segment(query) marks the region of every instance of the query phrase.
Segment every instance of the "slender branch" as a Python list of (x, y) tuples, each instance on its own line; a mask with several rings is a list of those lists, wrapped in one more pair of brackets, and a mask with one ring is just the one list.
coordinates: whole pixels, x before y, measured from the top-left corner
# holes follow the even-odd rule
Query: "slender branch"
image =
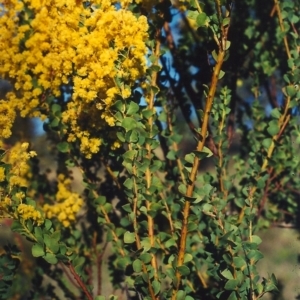
[(67, 266), (74, 277), (74, 278), (84, 293), (88, 299), (89, 300), (93, 300), (93, 297), (87, 289), (87, 288), (83, 282), (80, 277), (76, 272), (72, 264), (70, 263), (65, 266)]
[[(161, 31), (160, 29), (156, 31), (155, 42), (155, 47), (152, 52), (156, 59), (153, 65), (158, 65), (160, 54), (160, 45), (161, 47), (160, 39)], [(155, 243), (154, 228), (154, 222), (153, 217), (148, 214), (147, 216), (148, 222), (148, 234), (150, 241), (151, 246), (154, 247)], [(145, 171), (146, 185), (146, 193), (150, 195), (148, 191), (151, 186), (152, 177), (152, 173), (149, 167)], [(151, 264), (154, 271), (154, 278), (158, 280), (158, 266), (156, 257), (152, 252), (151, 257), (152, 255)], [(154, 110), (154, 103), (156, 94), (152, 88), (151, 88), (150, 95), (147, 104), (149, 110)], [(154, 122), (152, 114), (148, 120), (148, 122), (150, 139), (152, 139), (153, 126)], [(151, 78), (151, 87), (152, 87), (157, 86), (157, 80), (158, 72), (153, 72)], [(147, 157), (149, 161), (152, 159), (152, 151), (150, 143), (146, 143)], [(147, 210), (151, 210), (151, 204), (149, 200), (146, 200), (146, 206)], [(151, 283), (148, 284), (152, 287)], [(152, 299), (156, 299), (155, 297)]]
[[(133, 201), (133, 217), (134, 215), (133, 223), (135, 238), (136, 246), (139, 251), (142, 248), (139, 234), (138, 230), (137, 213), (137, 212), (138, 190), (136, 181), (137, 175), (136, 165), (134, 164), (132, 169), (133, 177), (132, 175), (133, 181), (134, 198)], [(151, 281), (148, 277), (148, 289), (150, 293), (151, 297), (151, 299), (155, 300), (157, 299), (155, 296), (153, 288), (151, 282)], [(146, 274), (148, 273), (146, 265), (143, 262), (142, 265), (143, 273)], [(129, 150), (132, 150), (132, 146), (133, 145), (129, 144), (128, 145)], [(148, 226), (149, 228), (149, 223)]]
[[(206, 137), (208, 130), (208, 126), (209, 118), (218, 82), (218, 78), (223, 64), (225, 55), (225, 50), (224, 52), (220, 47), (219, 51), (216, 65), (212, 76), (212, 80), (209, 92), (206, 100), (206, 104), (204, 109), (204, 113), (202, 125), (200, 133), (200, 138), (197, 147), (197, 151), (202, 151), (205, 143)], [(179, 271), (178, 272), (178, 267), (182, 266), (183, 264), (186, 246), (186, 241), (188, 230), (187, 228), (190, 209), (190, 202), (186, 200), (184, 205), (181, 235), (179, 243), (179, 249), (177, 263), (176, 277), (177, 281), (174, 287), (171, 300), (175, 300), (176, 298), (177, 292), (179, 288), (181, 280), (181, 275)], [(196, 155), (195, 157), (187, 187), (186, 197), (191, 197), (193, 193), (196, 178), (200, 162), (199, 158)]]
[(101, 295), (102, 291), (102, 272), (101, 266), (102, 268), (103, 259), (102, 259), (108, 244), (106, 241), (100, 253), (98, 253), (97, 248), (97, 242), (96, 244), (97, 237), (97, 233), (95, 233), (93, 241), (94, 250), (94, 254), (96, 258), (97, 277), (97, 295)]
[(102, 160), (103, 163), (108, 173), (111, 177), (113, 181), (114, 181), (116, 185), (119, 190), (122, 190), (122, 188), (119, 182), (117, 177), (114, 175), (113, 171), (109, 165)]
[[(133, 188), (133, 192), (134, 196), (132, 201), (133, 209), (133, 227), (135, 236), (135, 240), (136, 244), (138, 250), (141, 249), (141, 245), (140, 238), (138, 230), (139, 229), (138, 225), (137, 216), (138, 210), (137, 212), (138, 204), (138, 191), (136, 179), (137, 177), (137, 171), (136, 166), (134, 163), (132, 169)], [(133, 150), (132, 144), (128, 143), (128, 148), (130, 151)]]
[(68, 279), (69, 282), (77, 288), (79, 288), (79, 285), (78, 284), (70, 274), (70, 272), (66, 269), (66, 265), (64, 263), (60, 262), (59, 263)]
[[(285, 29), (281, 12), (281, 8), (280, 7), (279, 2), (278, 0), (274, 0), (274, 3), (276, 8), (279, 24), (280, 28), (283, 34), (284, 32), (285, 34)], [(287, 38), (287, 37), (286, 33), (283, 38), (285, 48), (286, 52), (286, 53), (289, 59), (291, 58), (291, 55)]]

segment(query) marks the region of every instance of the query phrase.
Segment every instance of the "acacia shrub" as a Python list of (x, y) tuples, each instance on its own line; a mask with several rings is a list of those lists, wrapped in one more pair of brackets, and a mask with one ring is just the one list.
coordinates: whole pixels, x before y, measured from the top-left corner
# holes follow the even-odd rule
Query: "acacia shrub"
[[(297, 202), (300, 136), (298, 114), (300, 70), (299, 47), (299, 5), (293, 1), (269, 1), (264, 3), (254, 0), (240, 2), (220, 1), (109, 1), (105, 0), (85, 1), (64, 0), (58, 1), (0, 0), (0, 76), (13, 87), (0, 102), (0, 133), (3, 140), (0, 171), (2, 217), (13, 219), (11, 229), (27, 238), (31, 243), (32, 255), (37, 258), (28, 298), (39, 299), (46, 294), (55, 299), (104, 299), (102, 277), (103, 255), (109, 244), (112, 252), (109, 258), (109, 277), (115, 289), (123, 290), (136, 299), (260, 299), (265, 293), (277, 290), (275, 274), (261, 279), (255, 266), (264, 257), (259, 250), (261, 239), (257, 234), (258, 229), (284, 222), (296, 223), (298, 208)], [(18, 116), (41, 119), (57, 165), (57, 175), (54, 181), (48, 174), (40, 171), (37, 152), (24, 139), (11, 146), (4, 141), (12, 135), (12, 126)], [(18, 249), (6, 247), (0, 261), (10, 268), (2, 268), (1, 299), (13, 298), (14, 290), (6, 289), (16, 279)], [(75, 168), (80, 170), (85, 191), (81, 194), (73, 189), (71, 171)], [(250, 99), (242, 99), (238, 92), (241, 87), (246, 91), (245, 81), (251, 82)], [(200, 172), (204, 161), (211, 157), (216, 171)], [(236, 136), (241, 139), (238, 153), (232, 157), (229, 151)], [(193, 150), (186, 152), (182, 141), (184, 135), (189, 135)], [(43, 280), (44, 273), (53, 279), (57, 287)], [(184, 119), (190, 130), (184, 133), (180, 130)], [(233, 160), (233, 171), (228, 167)]]

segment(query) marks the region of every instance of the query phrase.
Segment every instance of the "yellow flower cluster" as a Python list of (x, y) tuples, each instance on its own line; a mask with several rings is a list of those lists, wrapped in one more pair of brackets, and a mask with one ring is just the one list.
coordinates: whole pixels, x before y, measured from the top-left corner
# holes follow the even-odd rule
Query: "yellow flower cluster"
[[(27, 162), (33, 157), (37, 155), (35, 151), (28, 151), (29, 143), (16, 143), (10, 150), (6, 152), (6, 155), (4, 159), (6, 163), (11, 165), (9, 181), (9, 184), (11, 187), (16, 186), (24, 187), (28, 187), (28, 180), (30, 176), (30, 167)], [(4, 176), (0, 176), (2, 180), (0, 181), (4, 181)], [(0, 171), (0, 175), (3, 173)]]
[[(11, 130), (12, 126), (16, 116), (16, 112), (14, 108), (14, 105), (12, 105), (4, 100), (1, 100), (0, 98), (0, 137), (2, 138), (6, 138), (10, 137), (12, 133)], [(1, 16), (0, 18), (1, 20)]]
[(58, 190), (56, 196), (57, 201), (54, 205), (44, 204), (43, 209), (47, 218), (51, 219), (52, 218), (57, 218), (61, 222), (63, 226), (68, 227), (76, 220), (76, 215), (81, 208), (83, 204), (83, 200), (78, 194), (71, 191), (71, 179), (67, 178), (61, 173), (58, 177)]
[(19, 203), (17, 210), (19, 217), (25, 220), (32, 219), (37, 225), (41, 225), (44, 221), (44, 220), (40, 212), (37, 210), (31, 205), (29, 205), (21, 203), (20, 205)]
[[(0, 100), (0, 134), (6, 137), (10, 135), (10, 128), (15, 116), (15, 110), (19, 110), (22, 116), (35, 116), (44, 117), (41, 112), (41, 108), (46, 106), (45, 97), (51, 95), (60, 96), (60, 87), (64, 84), (72, 85), (73, 89), (72, 97), (62, 115), (63, 122), (69, 126), (65, 133), (69, 136), (69, 141), (80, 140), (82, 152), (88, 156), (99, 151), (101, 142), (101, 137), (97, 131), (105, 126), (114, 126), (115, 121), (111, 108), (117, 95), (124, 99), (130, 96), (131, 88), (138, 79), (144, 76), (146, 68), (146, 43), (148, 26), (146, 16), (135, 17), (126, 7), (131, 1), (98, 0), (90, 1), (66, 0), (0, 0), (0, 76), (10, 81), (14, 86), (14, 90), (6, 96), (7, 101)], [(118, 83), (118, 79), (126, 84), (126, 88)], [(116, 3), (120, 3), (122, 7), (118, 9)]]
[[(33, 207), (33, 206), (22, 203), (22, 200), (26, 197), (23, 191), (15, 192), (14, 187), (28, 187), (30, 175), (30, 167), (28, 163), (29, 159), (37, 155), (35, 151), (28, 151), (29, 143), (18, 143), (10, 149), (6, 151), (1, 160), (6, 164), (10, 164), (10, 168), (5, 169), (4, 167), (0, 166), (0, 182), (4, 181), (8, 178), (7, 186), (4, 189), (3, 185), (0, 190), (0, 209), (5, 213), (4, 217), (11, 217), (15, 218), (19, 217), (25, 220), (31, 219), (40, 226), (43, 222), (42, 214)], [(12, 207), (17, 207), (15, 211)], [(1, 149), (4, 145), (0, 145)]]

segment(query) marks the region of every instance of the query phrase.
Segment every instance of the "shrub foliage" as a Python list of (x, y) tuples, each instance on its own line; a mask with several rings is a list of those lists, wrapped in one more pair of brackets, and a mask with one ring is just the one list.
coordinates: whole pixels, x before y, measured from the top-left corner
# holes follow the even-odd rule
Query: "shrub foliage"
[[(295, 1), (267, 1), (249, 0), (232, 2), (223, 0), (186, 1), (150, 0), (99, 0), (89, 1), (67, 0), (0, 0), (0, 75), (12, 88), (0, 99), (0, 135), (3, 141), (0, 166), (1, 216), (12, 219), (11, 228), (31, 242), (31, 252), (36, 259), (27, 299), (37, 299), (46, 294), (53, 299), (103, 299), (103, 253), (107, 252), (108, 276), (114, 288), (135, 299), (260, 299), (266, 292), (276, 291), (276, 277), (260, 278), (256, 266), (263, 256), (259, 249), (261, 240), (256, 231), (273, 225), (291, 223), (298, 227), (299, 163), (300, 128), (299, 124), (300, 74), (299, 3)], [(50, 169), (56, 173), (55, 178), (39, 168), (39, 150), (23, 139), (11, 146), (7, 139), (12, 135), (14, 122), (20, 117), (42, 119), (54, 162)], [(0, 257), (1, 299), (12, 297), (16, 288), (6, 289), (17, 279), (14, 275), (18, 267), (19, 249), (7, 245)], [(74, 188), (72, 173), (80, 170), (83, 193)], [(52, 281), (42, 280), (45, 273)]]

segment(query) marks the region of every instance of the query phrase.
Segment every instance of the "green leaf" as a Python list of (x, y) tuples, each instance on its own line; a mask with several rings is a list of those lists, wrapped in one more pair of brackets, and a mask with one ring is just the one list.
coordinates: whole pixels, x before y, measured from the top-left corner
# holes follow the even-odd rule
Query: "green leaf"
[(152, 258), (152, 256), (148, 253), (142, 253), (139, 258), (140, 260), (146, 264), (150, 263), (150, 262)]
[(227, 281), (224, 287), (227, 290), (236, 290), (234, 289), (238, 286), (239, 282), (237, 279), (231, 279)]
[(238, 300), (237, 295), (236, 297), (236, 293), (234, 290), (229, 296), (227, 300)]
[(199, 225), (195, 222), (189, 222), (188, 225), (187, 229), (189, 233), (190, 232), (197, 230), (198, 226)]
[(171, 238), (165, 242), (165, 246), (168, 250), (170, 247), (177, 247), (177, 244), (174, 238)]
[(241, 257), (234, 257), (233, 260), (234, 266), (239, 269), (244, 269), (247, 265), (245, 259)]
[(153, 164), (149, 166), (150, 170), (152, 173), (158, 171), (162, 166), (163, 165), (161, 161), (157, 160), (156, 160), (151, 163)]
[(251, 238), (253, 243), (257, 244), (257, 245), (261, 244), (262, 240), (259, 236), (255, 235), (252, 235)]
[(75, 267), (80, 266), (84, 264), (85, 263), (85, 259), (84, 257), (76, 256), (76, 257), (73, 261), (74, 268)]
[(176, 160), (177, 158), (177, 152), (173, 150), (170, 150), (167, 155), (167, 159), (172, 160)]
[[(264, 256), (260, 251), (256, 250), (250, 250), (247, 255), (248, 259), (250, 259), (251, 263), (253, 263), (253, 264), (263, 258)], [(256, 244), (252, 244), (255, 245), (257, 248), (257, 245)]]
[(231, 42), (227, 40), (225, 45), (225, 49), (223, 50), (228, 50), (230, 48)]
[(222, 70), (220, 70), (218, 77), (219, 80), (223, 78), (225, 74), (226, 73)]
[(33, 230), (33, 222), (31, 220), (27, 220), (26, 225), (29, 231), (32, 232)]
[(46, 245), (53, 253), (57, 253), (59, 250), (59, 244), (57, 239), (53, 239), (52, 236), (47, 235), (49, 234), (44, 234), (44, 241)]
[(182, 290), (178, 290), (177, 294), (176, 295), (176, 300), (185, 300), (186, 294), (186, 292)]
[(43, 233), (41, 227), (35, 227), (34, 230), (34, 234), (39, 244), (40, 243), (42, 245), (44, 244)]
[(44, 223), (45, 227), (46, 230), (50, 230), (52, 226), (52, 224), (51, 220), (47, 219), (46, 219)]
[(135, 150), (130, 150), (126, 151), (123, 155), (123, 158), (126, 159), (132, 160), (136, 157), (137, 153), (137, 151)]
[(125, 104), (122, 102), (124, 101), (118, 100), (113, 104), (113, 109), (114, 107), (117, 111), (122, 112), (126, 111), (125, 110), (124, 108)]
[(142, 115), (143, 113), (144, 118), (148, 119), (154, 115), (155, 115), (155, 110), (151, 109), (145, 109), (142, 111)]
[(212, 54), (213, 58), (215, 61), (216, 63), (218, 60), (218, 55), (216, 51), (217, 50), (213, 50), (211, 54)]
[(233, 279), (234, 279), (234, 278), (230, 270), (226, 269), (220, 273), (225, 277), (225, 278), (230, 280)]
[(51, 110), (54, 115), (58, 112), (61, 112), (61, 106), (58, 104), (54, 104), (51, 106)]
[(138, 273), (142, 271), (142, 263), (140, 259), (136, 259), (135, 261), (134, 259), (133, 266), (133, 270)]
[(69, 152), (70, 148), (69, 147), (69, 143), (65, 142), (61, 142), (57, 144), (57, 148), (60, 152), (65, 153)]
[(184, 184), (180, 184), (178, 188), (179, 193), (183, 194), (181, 195), (186, 195), (186, 186)]
[[(160, 66), (156, 64), (152, 64), (148, 70), (150, 69), (152, 73), (153, 72), (159, 72), (161, 70), (161, 66)], [(153, 86), (151, 87), (155, 94), (156, 93), (160, 90), (158, 90), (157, 87)], [(153, 89), (154, 88), (156, 89)]]
[(230, 21), (230, 18), (228, 17), (224, 18), (222, 21), (222, 25), (225, 26), (229, 25)]
[(283, 78), (286, 83), (289, 84), (290, 84), (290, 80), (288, 75), (286, 74), (284, 74)]
[(291, 97), (292, 97), (297, 93), (297, 89), (292, 85), (288, 86), (286, 88), (286, 94)]
[(143, 240), (141, 242), (141, 246), (143, 247), (143, 251), (146, 252), (150, 250), (152, 246), (149, 238), (143, 238)]
[(279, 119), (281, 116), (281, 114), (278, 108), (274, 108), (271, 112), (271, 116), (276, 119)]
[(185, 276), (190, 274), (190, 270), (187, 266), (183, 265), (178, 267), (177, 268), (177, 269), (182, 276)]
[(49, 263), (51, 264), (55, 264), (59, 261), (58, 260), (54, 254), (50, 253), (46, 253), (46, 255), (42, 257)]
[(125, 270), (128, 265), (128, 258), (126, 257), (122, 257), (120, 259), (119, 257), (116, 261), (116, 264), (117, 268), (122, 269), (120, 270)]
[(210, 157), (213, 155), (212, 151), (208, 148), (204, 146), (202, 150), (203, 151), (194, 151), (192, 152), (196, 155), (194, 156), (197, 156), (201, 161), (203, 158)]
[(262, 144), (265, 150), (268, 151), (270, 146), (272, 142), (272, 139), (270, 138), (266, 138), (268, 139), (264, 139), (262, 142)]
[(50, 125), (52, 128), (58, 127), (60, 120), (59, 119), (55, 117), (51, 122)]
[(199, 14), (198, 15), (196, 19), (196, 23), (198, 27), (206, 26), (207, 24), (207, 15), (203, 12)]
[(125, 210), (123, 211), (126, 211), (127, 213), (131, 213), (132, 211), (131, 204), (129, 203), (126, 204), (121, 207)]
[(121, 125), (126, 131), (126, 132), (130, 130), (138, 128), (137, 127), (137, 121), (134, 119), (130, 117), (125, 117), (122, 121)]
[(189, 262), (193, 260), (193, 256), (189, 253), (186, 253), (184, 256), (184, 263), (185, 263)]
[(195, 155), (194, 153), (190, 153), (190, 154), (185, 155), (185, 161), (188, 163), (193, 164)]
[(127, 115), (132, 115), (139, 111), (139, 105), (136, 103), (132, 101), (129, 104), (127, 111)]
[(279, 128), (278, 121), (276, 120), (271, 120), (273, 121), (269, 122), (269, 125), (267, 129), (268, 132), (271, 136), (275, 136), (280, 130), (280, 126)]
[(125, 142), (125, 138), (123, 133), (121, 132), (117, 132), (116, 134), (119, 140), (124, 143)]
[(127, 231), (126, 233), (125, 231), (124, 238), (124, 243), (129, 244), (135, 242), (135, 234), (132, 232)]
[(32, 247), (32, 255), (35, 257), (40, 257), (44, 255), (45, 254), (44, 247), (40, 244), (34, 244)]
[(134, 130), (127, 132), (130, 133), (128, 139), (126, 134), (126, 137), (125, 137), (128, 142), (131, 143), (137, 143), (139, 140), (139, 134), (137, 130)]
[(100, 196), (95, 199), (95, 203), (99, 205), (104, 205), (106, 202), (106, 197), (104, 196)]
[(133, 187), (133, 179), (131, 178), (127, 178), (123, 184), (127, 189), (131, 190)]
[(158, 295), (160, 291), (161, 287), (161, 285), (159, 281), (155, 280), (153, 280), (152, 285), (154, 292), (155, 295)]
[(211, 213), (212, 207), (212, 205), (208, 203), (206, 203), (204, 204), (202, 209), (203, 213), (207, 214)]
[(69, 258), (65, 255), (58, 253), (57, 252), (56, 257), (58, 260), (59, 261), (66, 263), (69, 262)]
[(196, 20), (199, 14), (198, 12), (192, 10), (188, 10), (187, 13), (187, 18), (194, 20)]

